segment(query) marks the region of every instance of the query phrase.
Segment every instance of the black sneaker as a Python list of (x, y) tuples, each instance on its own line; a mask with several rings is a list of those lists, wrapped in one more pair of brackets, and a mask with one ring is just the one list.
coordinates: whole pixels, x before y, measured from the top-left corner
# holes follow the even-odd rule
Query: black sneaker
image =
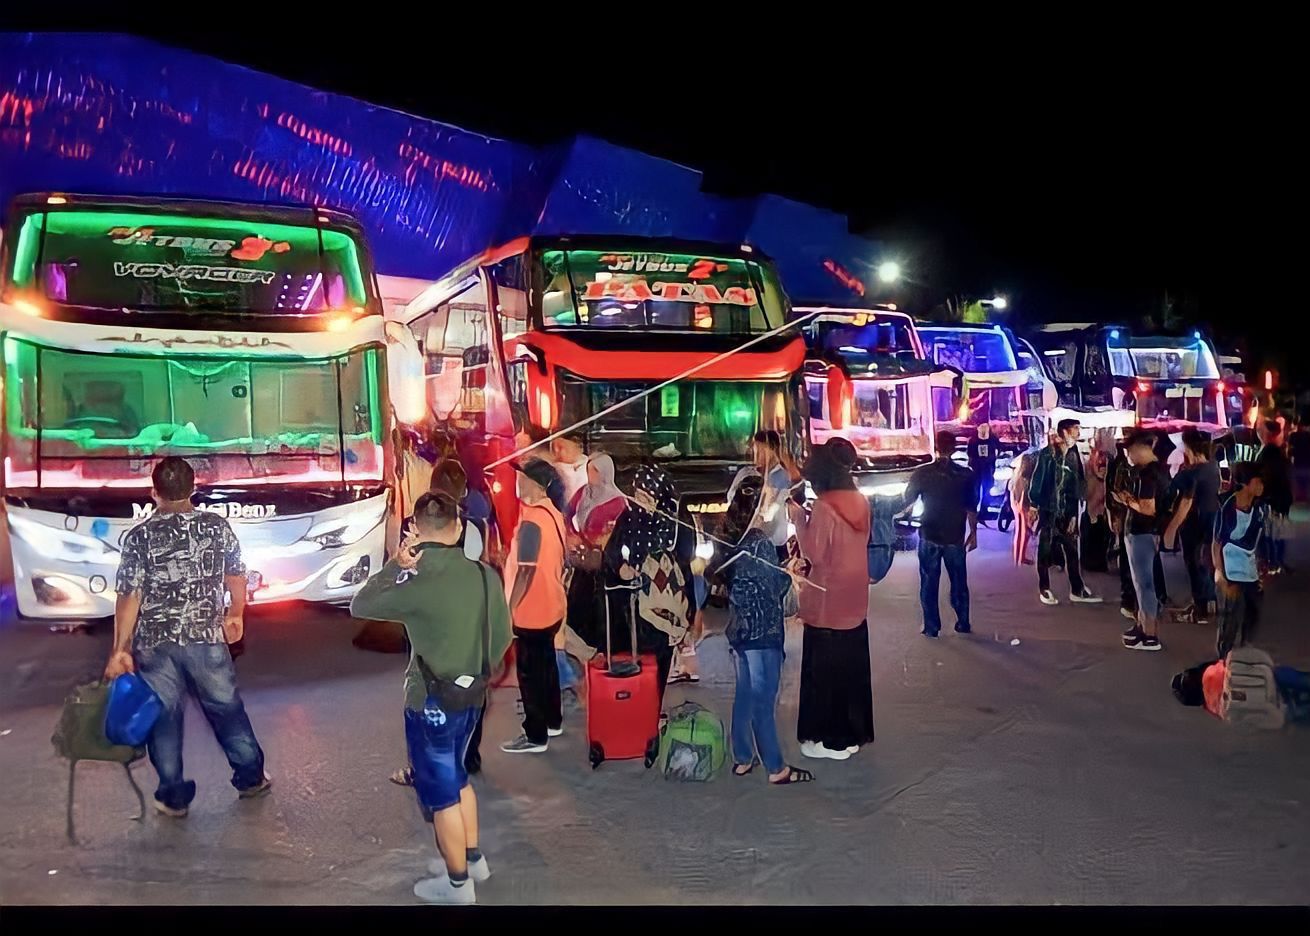
[(961, 634), (968, 634), (973, 633), (970, 624), (961, 624), (957, 623), (954, 628), (955, 632)]
[(1157, 651), (1162, 650), (1162, 646), (1158, 638), (1159, 637), (1143, 635), (1130, 649), (1146, 651)]
[(1146, 635), (1139, 626), (1134, 626), (1122, 634), (1122, 641), (1124, 646), (1129, 649), (1137, 649), (1139, 644), (1146, 639)]
[(929, 632), (925, 630), (921, 632), (922, 636), (931, 639), (935, 640), (939, 638), (939, 632)]

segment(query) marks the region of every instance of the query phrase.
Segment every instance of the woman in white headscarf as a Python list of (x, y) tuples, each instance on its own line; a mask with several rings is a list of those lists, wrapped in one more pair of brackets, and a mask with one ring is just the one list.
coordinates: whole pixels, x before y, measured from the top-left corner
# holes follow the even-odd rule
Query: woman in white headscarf
[(568, 505), (565, 516), (568, 528), (569, 562), (572, 569), (572, 578), (569, 586), (567, 627), (560, 630), (567, 640), (571, 631), (592, 647), (602, 646), (603, 637), (602, 596), (600, 577), (603, 550), (616, 522), (626, 509), (626, 498), (615, 483), (615, 466), (609, 454), (598, 453), (591, 456), (587, 463), (587, 483), (575, 492)]

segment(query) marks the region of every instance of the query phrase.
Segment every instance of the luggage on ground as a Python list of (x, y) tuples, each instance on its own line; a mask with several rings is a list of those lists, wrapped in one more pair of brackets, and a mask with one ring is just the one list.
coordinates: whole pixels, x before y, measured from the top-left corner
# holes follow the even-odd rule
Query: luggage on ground
[(726, 733), (722, 721), (710, 710), (694, 702), (687, 702), (670, 711), (668, 722), (660, 731), (660, 747), (658, 763), (665, 779), (689, 782), (703, 782), (711, 780), (727, 761)]
[(587, 703), (587, 736), (590, 764), (594, 770), (605, 760), (643, 758), (647, 768), (654, 764), (659, 750), (660, 691), (657, 661), (654, 654), (637, 653), (636, 614), (636, 590), (620, 586), (605, 590), (627, 592), (631, 645), (629, 654), (613, 653), (609, 600), (605, 600), (606, 624), (606, 653), (591, 658), (586, 669)]
[(1272, 729), (1283, 727), (1285, 717), (1275, 675), (1273, 661), (1267, 653), (1252, 647), (1238, 647), (1229, 652), (1226, 662), (1226, 670), (1220, 709), (1221, 717), (1231, 724), (1241, 727)]
[(121, 764), (138, 799), (139, 813), (133, 818), (138, 821), (144, 818), (144, 797), (131, 772), (131, 764), (145, 756), (144, 747), (113, 744), (106, 735), (105, 728), (110, 691), (108, 684), (98, 681), (77, 687), (65, 700), (60, 718), (51, 740), (58, 755), (70, 760), (69, 781), (66, 811), (66, 833), (70, 843), (76, 844), (73, 812), (76, 764), (79, 760), (101, 761)]

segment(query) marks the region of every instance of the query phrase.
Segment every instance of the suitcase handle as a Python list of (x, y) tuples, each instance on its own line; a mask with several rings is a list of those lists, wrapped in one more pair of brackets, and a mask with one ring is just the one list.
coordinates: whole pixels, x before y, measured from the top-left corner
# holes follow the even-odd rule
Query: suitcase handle
[(617, 591), (627, 591), (629, 595), (629, 610), (631, 663), (618, 670), (615, 669), (612, 650), (612, 631), (609, 599), (607, 593), (605, 603), (606, 629), (606, 661), (608, 674), (617, 677), (630, 677), (638, 674), (641, 670), (637, 646), (636, 605), (636, 592), (640, 585), (622, 585), (612, 586), (606, 585), (602, 587), (606, 593)]

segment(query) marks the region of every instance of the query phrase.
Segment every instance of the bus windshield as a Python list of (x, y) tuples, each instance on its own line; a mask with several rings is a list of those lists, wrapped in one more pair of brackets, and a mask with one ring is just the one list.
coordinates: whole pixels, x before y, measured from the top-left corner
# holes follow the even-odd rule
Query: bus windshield
[(61, 305), (145, 311), (209, 311), (295, 315), (368, 304), (371, 289), (361, 269), (358, 245), (348, 233), (309, 226), (156, 213), (145, 210), (96, 210), (71, 208), (34, 213), (26, 217), (19, 228), (8, 277), (16, 286), (33, 288), (46, 299)]
[(980, 329), (933, 328), (919, 328), (919, 335), (925, 346), (926, 353), (937, 365), (953, 367), (964, 373), (992, 373), (1012, 371), (1018, 369), (1013, 349), (1006, 335), (999, 331)]
[(1112, 373), (1116, 376), (1166, 380), (1189, 379), (1219, 379), (1220, 373), (1208, 343), (1199, 338), (1173, 338), (1154, 336), (1131, 337), (1126, 346), (1112, 346), (1108, 348)]
[[(787, 425), (787, 387), (781, 382), (693, 381), (674, 383), (633, 402), (584, 427), (590, 448), (611, 454), (617, 461), (642, 457), (661, 459), (736, 459), (749, 457), (750, 438), (758, 429), (775, 429), (783, 433)], [(651, 385), (637, 382), (601, 382), (564, 378), (560, 385), (562, 396), (561, 424), (569, 425), (636, 396)]]
[(339, 482), (381, 480), (384, 404), (378, 349), (364, 349), (324, 360), (226, 359), (72, 352), (9, 337), (4, 339), (5, 383), (19, 391), (6, 395), (10, 487), (147, 486), (155, 460), (167, 455), (185, 455), (196, 469), (198, 482), (213, 484), (255, 484), (270, 481)]
[(540, 255), (544, 270), (543, 323), (546, 328), (641, 329), (702, 331), (713, 334), (749, 334), (766, 332), (781, 325), (785, 314), (782, 292), (771, 269), (755, 261), (671, 253), (621, 253), (586, 250), (547, 250)]
[(858, 318), (845, 320), (821, 317), (812, 325), (816, 348), (826, 355), (838, 355), (862, 363), (878, 363), (909, 360), (917, 360), (919, 356), (909, 321), (901, 318), (885, 318), (862, 322)]
[(851, 381), (851, 409), (844, 429), (833, 430), (824, 408), (827, 380), (810, 378), (806, 380), (810, 412), (811, 441), (818, 446), (833, 436), (841, 436), (852, 443), (861, 457), (872, 460), (910, 458), (912, 463), (921, 461), (913, 456), (932, 456), (932, 441), (928, 436), (929, 386), (925, 380), (889, 382), (870, 380)]

